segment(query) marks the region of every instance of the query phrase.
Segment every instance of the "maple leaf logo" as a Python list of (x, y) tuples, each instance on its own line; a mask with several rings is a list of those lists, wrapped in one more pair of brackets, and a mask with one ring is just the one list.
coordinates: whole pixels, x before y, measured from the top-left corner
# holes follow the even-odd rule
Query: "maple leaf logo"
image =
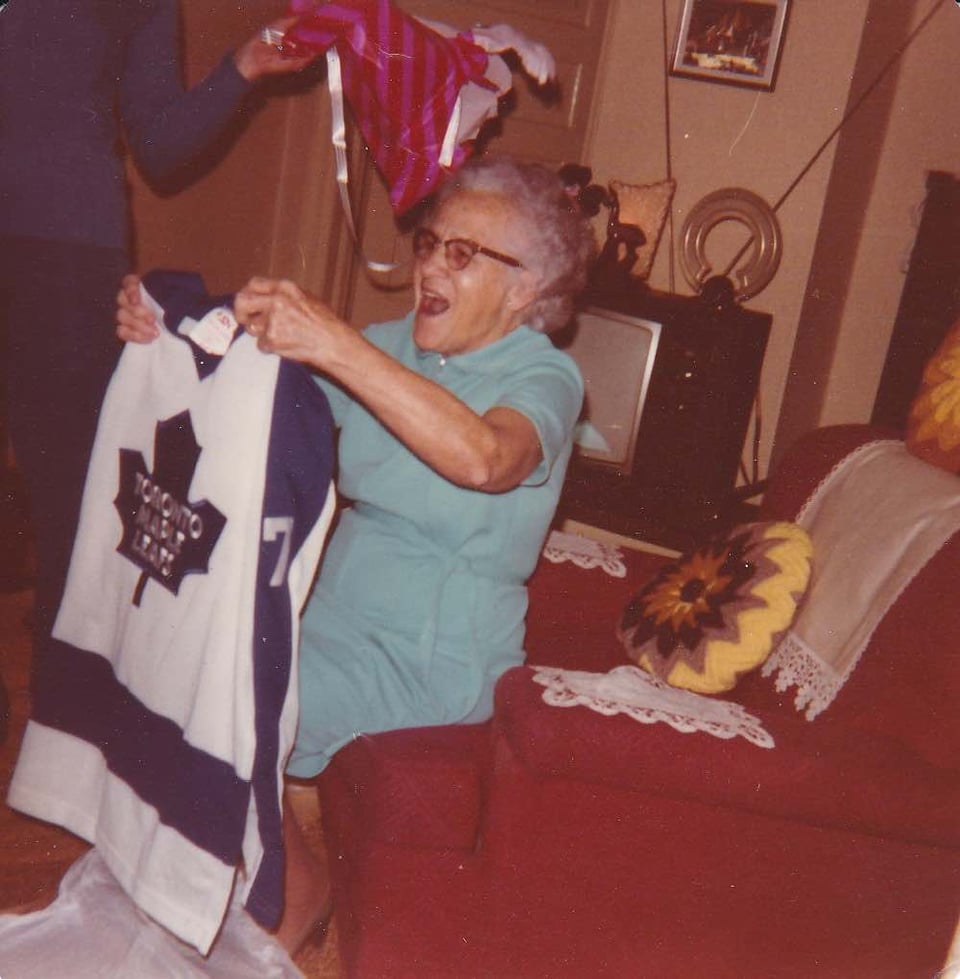
[(156, 424), (154, 443), (154, 473), (150, 472), (140, 451), (120, 449), (119, 490), (114, 502), (123, 526), (123, 536), (116, 550), (142, 570), (133, 598), (133, 604), (139, 606), (146, 583), (151, 578), (176, 595), (185, 574), (207, 573), (209, 558), (226, 523), (226, 517), (208, 501), (189, 502), (189, 489), (201, 451), (196, 439), (189, 412), (184, 412)]

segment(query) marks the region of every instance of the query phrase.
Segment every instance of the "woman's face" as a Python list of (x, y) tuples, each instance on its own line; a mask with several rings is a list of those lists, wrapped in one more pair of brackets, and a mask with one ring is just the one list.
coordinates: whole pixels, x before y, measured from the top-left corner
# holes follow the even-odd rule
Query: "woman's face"
[(449, 268), (442, 242), (453, 238), (473, 241), (481, 246), (523, 262), (528, 248), (516, 213), (506, 198), (486, 192), (461, 191), (447, 200), (425, 225), (440, 243), (425, 256), (416, 260), (414, 275), (415, 303), (414, 340), (421, 349), (451, 355), (468, 352), (495, 342), (523, 322), (525, 309), (535, 297), (534, 275), (528, 269), (513, 267), (488, 255), (478, 253), (459, 271)]

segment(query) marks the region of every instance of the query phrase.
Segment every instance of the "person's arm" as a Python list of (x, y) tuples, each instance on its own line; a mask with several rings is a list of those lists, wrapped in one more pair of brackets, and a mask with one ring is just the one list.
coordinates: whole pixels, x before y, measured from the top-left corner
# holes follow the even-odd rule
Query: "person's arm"
[(122, 342), (147, 343), (153, 342), (160, 335), (160, 329), (155, 315), (142, 299), (140, 279), (136, 274), (127, 274), (123, 279), (116, 297), (117, 308), (116, 315), (116, 335)]
[[(153, 12), (128, 40), (120, 89), (120, 111), (127, 140), (137, 164), (149, 179), (160, 181), (168, 178), (210, 146), (226, 129), (253, 85), (264, 76), (299, 71), (313, 58), (283, 58), (276, 47), (261, 40), (259, 34), (225, 56), (209, 75), (188, 91), (183, 88), (179, 58), (179, 21), (176, 3), (160, 0)], [(282, 30), (292, 22), (285, 19), (268, 25)]]
[(260, 348), (306, 364), (323, 372), (345, 388), (403, 443), (436, 472), (458, 485), (490, 493), (507, 491), (523, 483), (538, 466), (543, 455), (535, 425), (522, 413), (509, 407), (493, 407), (481, 416), (444, 388), (403, 366), (290, 282), (254, 279), (236, 296), (234, 308), (237, 319), (257, 338)]

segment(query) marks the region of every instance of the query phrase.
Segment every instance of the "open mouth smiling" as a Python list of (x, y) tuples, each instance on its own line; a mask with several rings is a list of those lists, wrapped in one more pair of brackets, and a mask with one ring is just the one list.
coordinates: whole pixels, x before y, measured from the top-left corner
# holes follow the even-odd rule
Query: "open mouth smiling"
[(422, 289), (418, 306), (418, 312), (428, 316), (437, 316), (447, 311), (450, 306), (450, 301), (446, 298), (436, 293), (426, 289)]

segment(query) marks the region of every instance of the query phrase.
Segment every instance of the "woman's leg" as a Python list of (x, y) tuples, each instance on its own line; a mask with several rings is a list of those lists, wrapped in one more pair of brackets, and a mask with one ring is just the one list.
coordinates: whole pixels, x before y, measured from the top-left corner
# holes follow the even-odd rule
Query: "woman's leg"
[(311, 847), (297, 818), (292, 789), (287, 788), (284, 794), (284, 815), (283, 826), (285, 859), (284, 912), (274, 936), (290, 955), (294, 955), (314, 932), (327, 922), (332, 911), (332, 899), (329, 879), (326, 869)]

